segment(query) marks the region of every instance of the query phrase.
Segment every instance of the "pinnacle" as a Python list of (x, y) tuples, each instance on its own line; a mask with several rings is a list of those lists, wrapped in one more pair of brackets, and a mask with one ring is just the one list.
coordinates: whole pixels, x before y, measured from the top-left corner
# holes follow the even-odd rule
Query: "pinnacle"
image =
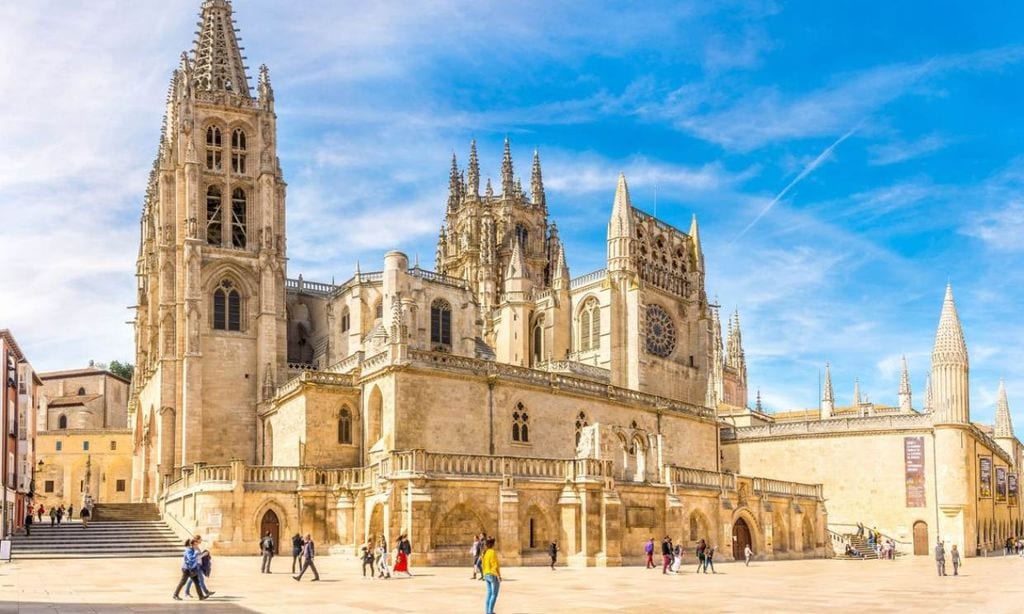
[(997, 398), (994, 431), (994, 436), (998, 438), (1008, 438), (1013, 437), (1013, 431), (1005, 383), (1001, 379), (1000, 381)]
[(618, 180), (613, 206), (612, 218), (620, 220), (620, 223), (624, 222), (629, 223), (632, 219), (631, 207), (632, 207), (626, 179), (624, 174), (620, 173)]
[(933, 364), (940, 363), (954, 363), (968, 365), (968, 355), (961, 324), (958, 315), (953, 295), (951, 284), (947, 284), (945, 295), (935, 340), (932, 357)]
[(224, 92), (250, 99), (248, 80), (232, 17), (231, 3), (224, 0), (207, 0), (202, 4), (198, 35), (194, 52), (194, 88), (201, 91)]

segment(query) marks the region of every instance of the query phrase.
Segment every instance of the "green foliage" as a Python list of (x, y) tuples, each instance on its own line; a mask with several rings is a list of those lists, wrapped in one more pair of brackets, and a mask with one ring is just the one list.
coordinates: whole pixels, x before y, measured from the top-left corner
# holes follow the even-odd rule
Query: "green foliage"
[(134, 365), (130, 363), (117, 361), (118, 360), (112, 360), (107, 368), (111, 372), (121, 377), (131, 381), (134, 373)]

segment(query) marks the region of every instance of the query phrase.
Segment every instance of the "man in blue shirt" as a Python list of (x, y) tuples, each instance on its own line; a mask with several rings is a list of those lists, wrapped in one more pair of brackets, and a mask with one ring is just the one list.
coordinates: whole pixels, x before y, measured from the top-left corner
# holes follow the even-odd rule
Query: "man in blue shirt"
[(201, 562), (198, 556), (198, 550), (195, 538), (187, 540), (185, 550), (183, 554), (182, 568), (182, 575), (178, 585), (173, 595), (174, 600), (181, 600), (180, 593), (181, 590), (190, 578), (195, 582), (200, 601), (207, 599), (209, 595), (198, 581), (198, 576)]

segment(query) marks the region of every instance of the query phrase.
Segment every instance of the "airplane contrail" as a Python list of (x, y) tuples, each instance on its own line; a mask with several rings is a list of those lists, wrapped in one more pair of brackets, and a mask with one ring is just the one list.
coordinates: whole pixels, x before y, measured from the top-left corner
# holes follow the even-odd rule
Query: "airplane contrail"
[(825, 149), (812, 161), (805, 166), (798, 175), (777, 194), (758, 214), (730, 243), (734, 243), (742, 237), (768, 213), (794, 186), (819, 167), (829, 158), (834, 150), (843, 142), (855, 133), (859, 129), (861, 124), (859, 124), (840, 137)]

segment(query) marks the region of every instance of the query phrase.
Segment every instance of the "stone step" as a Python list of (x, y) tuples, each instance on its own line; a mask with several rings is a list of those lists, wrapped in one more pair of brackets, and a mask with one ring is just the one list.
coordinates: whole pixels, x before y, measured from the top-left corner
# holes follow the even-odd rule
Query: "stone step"
[[(63, 552), (56, 552), (16, 552), (12, 553), (12, 560), (19, 560), (62, 559), (95, 559), (122, 558), (126, 556), (126, 552), (110, 552), (76, 553), (71, 554)], [(130, 553), (131, 558), (177, 558), (181, 557), (181, 552), (161, 551), (152, 551), (148, 552), (134, 552)]]

